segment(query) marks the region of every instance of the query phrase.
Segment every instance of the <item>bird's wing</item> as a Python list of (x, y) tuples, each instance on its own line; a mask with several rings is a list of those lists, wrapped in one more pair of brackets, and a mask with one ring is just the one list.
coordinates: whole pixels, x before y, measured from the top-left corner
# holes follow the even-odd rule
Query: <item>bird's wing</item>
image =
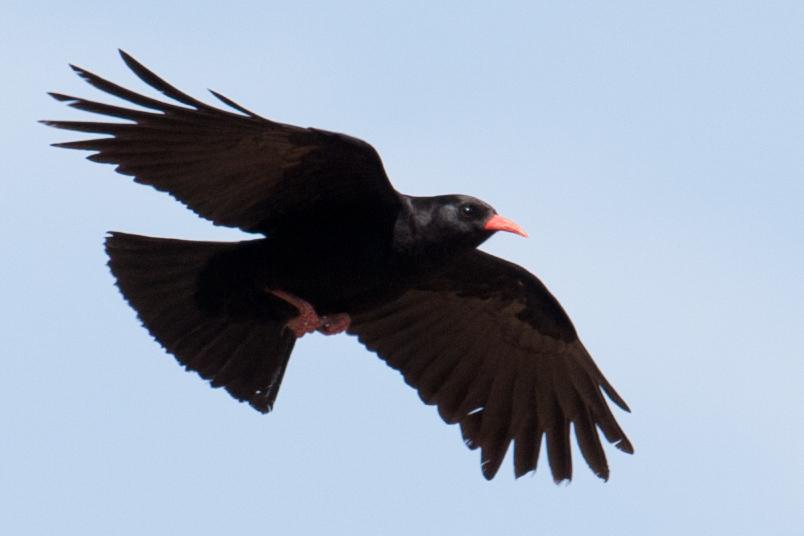
[(396, 205), (398, 198), (385, 173), (380, 157), (372, 146), (361, 140), (337, 133), (277, 123), (261, 117), (217, 93), (212, 93), (236, 112), (219, 109), (194, 99), (166, 82), (121, 50), (122, 59), (139, 78), (174, 101), (170, 103), (150, 98), (126, 89), (78, 67), (72, 67), (84, 80), (100, 90), (145, 108), (150, 111), (119, 107), (56, 93), (50, 95), (78, 109), (125, 120), (120, 122), (43, 121), (49, 125), (64, 129), (106, 135), (102, 138), (55, 144), (60, 147), (95, 151), (88, 159), (98, 162), (115, 164), (119, 173), (134, 176), (136, 181), (169, 193), (197, 213), (217, 224), (265, 233), (293, 216), (315, 214), (319, 208)]
[(546, 438), (547, 456), (555, 482), (571, 478), (570, 427), (572, 423), (582, 454), (595, 474), (604, 479), (610, 474), (597, 429), (621, 450), (632, 454), (632, 446), (612, 414), (603, 393), (625, 411), (629, 408), (601, 373), (577, 337), (573, 325), (557, 301), (537, 278), (517, 265), (476, 250), (453, 269), (371, 311), (353, 315), (350, 330), (369, 348), (402, 374), (406, 382), (417, 390), (424, 403), (437, 405), (440, 414), (447, 423), (459, 423), (467, 446), (481, 449), (482, 471), (487, 480), (494, 477), (512, 441), (514, 445), (514, 469), (517, 477), (536, 469), (543, 434)]

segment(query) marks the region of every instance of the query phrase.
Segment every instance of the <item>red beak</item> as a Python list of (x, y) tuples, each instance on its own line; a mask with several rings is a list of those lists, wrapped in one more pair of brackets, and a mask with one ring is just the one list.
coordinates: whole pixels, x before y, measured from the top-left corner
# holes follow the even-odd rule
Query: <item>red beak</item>
[(516, 223), (499, 215), (494, 215), (485, 223), (484, 228), (491, 231), (505, 231), (514, 233), (524, 237), (528, 237), (527, 233)]

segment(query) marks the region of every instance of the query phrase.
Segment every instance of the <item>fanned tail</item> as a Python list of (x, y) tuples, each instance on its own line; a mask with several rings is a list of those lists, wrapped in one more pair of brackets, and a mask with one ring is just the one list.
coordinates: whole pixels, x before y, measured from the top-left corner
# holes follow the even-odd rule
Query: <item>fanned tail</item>
[(122, 293), (153, 337), (185, 367), (196, 372), (214, 387), (223, 387), (236, 399), (247, 402), (262, 413), (272, 409), (296, 338), (285, 326), (290, 311), (285, 303), (268, 296), (256, 298), (246, 287), (249, 282), (247, 275), (232, 269), (238, 262), (237, 254), (248, 247), (248, 242), (223, 243), (156, 238), (114, 232), (105, 240), (111, 270)]

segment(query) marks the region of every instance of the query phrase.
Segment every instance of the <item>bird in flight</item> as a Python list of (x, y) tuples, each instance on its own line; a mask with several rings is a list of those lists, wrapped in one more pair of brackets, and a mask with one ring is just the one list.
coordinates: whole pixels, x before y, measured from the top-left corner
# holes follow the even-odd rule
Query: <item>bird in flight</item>
[(574, 430), (581, 454), (595, 475), (607, 480), (609, 469), (599, 433), (624, 453), (634, 449), (612, 414), (605, 396), (625, 411), (631, 410), (594, 363), (561, 305), (538, 279), (522, 267), (476, 249), (499, 230), (526, 236), (522, 229), (481, 200), (464, 195), (417, 197), (398, 193), (390, 183), (376, 149), (364, 141), (339, 133), (269, 121), (214, 91), (213, 95), (234, 111), (208, 105), (180, 91), (121, 50), (122, 60), (141, 80), (167, 97), (170, 102), (141, 95), (73, 65), (72, 69), (93, 87), (140, 107), (135, 109), (50, 92), (52, 97), (77, 109), (125, 121), (43, 121), (49, 126), (103, 136), (53, 145), (92, 152), (88, 160), (115, 165), (118, 172), (169, 194), (214, 224), (239, 228), (262, 237), (238, 242), (187, 241), (111, 232), (105, 241), (110, 267), (121, 292), (152, 336), (186, 368), (264, 413), (271, 412), (295, 341), (308, 333), (351, 334), (398, 372), (448, 424), (459, 424), (466, 445), (480, 450), (482, 474), (493, 479), (512, 443), (515, 477), (537, 470), (542, 442), (556, 483), (572, 477), (570, 427)]

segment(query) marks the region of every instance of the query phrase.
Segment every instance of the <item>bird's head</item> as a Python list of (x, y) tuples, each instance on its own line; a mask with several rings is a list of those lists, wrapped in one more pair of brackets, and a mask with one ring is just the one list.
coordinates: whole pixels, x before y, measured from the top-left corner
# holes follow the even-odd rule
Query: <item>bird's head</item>
[(409, 234), (407, 238), (417, 245), (432, 248), (455, 250), (474, 249), (498, 231), (508, 231), (527, 238), (525, 231), (516, 223), (497, 214), (496, 210), (487, 203), (474, 197), (463, 195), (444, 195), (432, 197), (408, 197), (409, 209), (405, 234)]

